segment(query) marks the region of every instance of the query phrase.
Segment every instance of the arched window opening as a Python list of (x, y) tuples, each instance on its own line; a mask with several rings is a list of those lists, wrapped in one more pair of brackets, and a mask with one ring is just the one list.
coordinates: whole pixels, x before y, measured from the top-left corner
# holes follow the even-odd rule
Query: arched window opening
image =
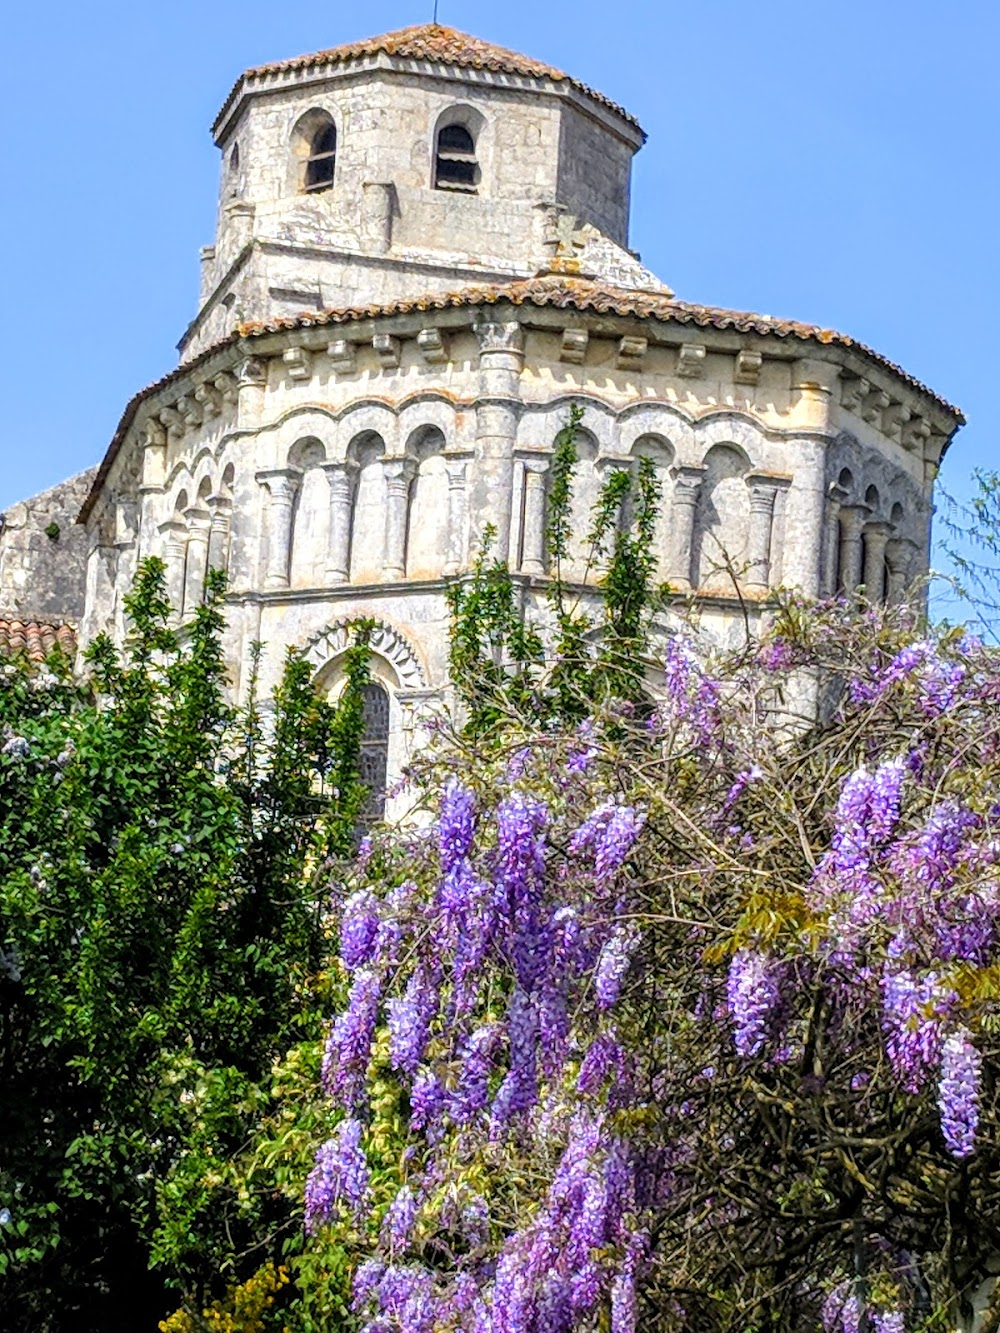
[(475, 194), (481, 177), (473, 135), (467, 127), (458, 123), (450, 123), (440, 129), (437, 135), (434, 188)]
[(239, 172), (240, 160), (239, 143), (234, 143), (229, 156), (229, 168), (231, 175), (235, 176)]
[(363, 719), (363, 731), (360, 747), (359, 766), (360, 778), (368, 789), (368, 795), (362, 815), (362, 824), (369, 824), (384, 817), (387, 782), (390, 709), (390, 700), (387, 688), (375, 681), (371, 681), (362, 687)]
[(312, 138), (305, 164), (305, 174), (303, 187), (306, 192), (320, 192), (331, 188), (334, 182), (337, 145), (337, 134), (335, 126), (332, 121), (322, 126)]

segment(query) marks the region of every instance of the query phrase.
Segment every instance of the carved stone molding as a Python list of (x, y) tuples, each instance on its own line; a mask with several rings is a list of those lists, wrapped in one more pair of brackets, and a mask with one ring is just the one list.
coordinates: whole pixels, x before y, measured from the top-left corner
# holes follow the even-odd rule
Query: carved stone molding
[[(427, 681), (414, 649), (398, 631), (384, 621), (376, 620), (370, 643), (371, 651), (385, 658), (393, 667), (398, 677), (401, 689), (422, 690), (427, 688)], [(360, 617), (338, 619), (308, 639), (303, 654), (318, 670), (344, 653), (353, 641), (352, 628), (360, 621)]]

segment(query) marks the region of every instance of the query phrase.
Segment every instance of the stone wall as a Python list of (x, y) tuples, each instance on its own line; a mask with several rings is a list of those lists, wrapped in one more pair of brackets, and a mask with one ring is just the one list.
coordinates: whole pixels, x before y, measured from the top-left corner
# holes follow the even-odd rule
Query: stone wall
[(9, 506), (0, 516), (0, 610), (18, 615), (57, 620), (78, 620), (83, 614), (87, 539), (86, 530), (75, 522), (97, 470), (90, 469), (32, 497)]

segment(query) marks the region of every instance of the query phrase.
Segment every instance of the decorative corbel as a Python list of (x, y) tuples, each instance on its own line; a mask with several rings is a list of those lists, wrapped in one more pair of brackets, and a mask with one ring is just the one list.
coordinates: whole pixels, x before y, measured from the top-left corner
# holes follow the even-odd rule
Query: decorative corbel
[[(579, 365), (584, 363), (590, 335), (586, 329), (575, 327), (566, 327), (563, 332), (560, 354), (561, 362)], [(621, 346), (618, 353), (621, 355)]]
[(159, 419), (165, 428), (170, 438), (179, 438), (185, 433), (186, 423), (184, 418), (175, 406), (164, 406), (159, 413)]
[(236, 378), (232, 373), (224, 371), (214, 377), (213, 383), (223, 402), (227, 404), (234, 404), (237, 400), (237, 383)]
[(745, 384), (754, 385), (758, 383), (762, 366), (763, 358), (761, 352), (748, 349), (741, 349), (737, 354), (735, 359), (734, 382)]
[(219, 414), (222, 398), (218, 390), (206, 382), (197, 386), (194, 393), (194, 398), (201, 408), (204, 417), (213, 417)]
[(861, 406), (861, 417), (870, 424), (879, 424), (883, 413), (889, 406), (890, 402), (888, 394), (877, 387), (873, 387), (866, 396)]
[(676, 372), (679, 376), (691, 378), (700, 378), (704, 373), (704, 366), (707, 352), (704, 345), (693, 343), (684, 343), (678, 349)]
[(342, 374), (353, 373), (356, 368), (356, 348), (354, 344), (344, 339), (333, 340), (328, 346), (327, 353), (336, 374)]
[(374, 336), (372, 342), (373, 349), (382, 367), (388, 369), (398, 368), (400, 364), (401, 352), (401, 344), (399, 339), (391, 335), (382, 333)]
[(188, 426), (197, 426), (203, 422), (203, 413), (201, 408), (192, 397), (184, 395), (177, 402), (177, 410)]
[(418, 349), (425, 363), (430, 366), (447, 364), (449, 358), (440, 330), (432, 327), (428, 327), (418, 332), (416, 339)]
[(290, 347), (282, 354), (282, 360), (291, 379), (297, 381), (308, 381), (312, 376), (312, 356), (304, 347)]
[(902, 431), (901, 442), (906, 450), (918, 453), (922, 453), (926, 443), (930, 439), (932, 432), (929, 424), (924, 417), (916, 416), (907, 422)]
[(616, 360), (617, 367), (621, 369), (636, 369), (640, 368), (648, 350), (648, 339), (644, 337), (625, 335), (619, 342)]
[(901, 443), (903, 430), (911, 415), (910, 411), (903, 403), (891, 401), (889, 405), (882, 414), (881, 427), (882, 433), (888, 438)]
[(865, 377), (845, 374), (843, 380), (841, 399), (841, 405), (847, 410), (857, 415), (861, 414), (861, 406), (869, 394), (871, 389), (870, 383)]

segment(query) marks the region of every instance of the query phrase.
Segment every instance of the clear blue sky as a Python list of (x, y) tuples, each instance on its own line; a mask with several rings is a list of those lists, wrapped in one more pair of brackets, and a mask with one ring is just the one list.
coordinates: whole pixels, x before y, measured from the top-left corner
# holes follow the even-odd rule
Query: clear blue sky
[[(872, 345), (963, 408), (969, 419), (945, 464), (945, 484), (962, 492), (972, 466), (997, 464), (999, 284), (997, 278), (1000, 2), (981, 0), (948, 5), (921, 0), (795, 0), (607, 3), (592, 0), (506, 0), (501, 4), (440, 0), (440, 20), (560, 66), (629, 107), (650, 134), (635, 171), (632, 244), (683, 299), (786, 316), (836, 327)], [(208, 126), (242, 68), (430, 19), (434, 0), (370, 0), (367, 5), (167, 0), (79, 3), (17, 5), (4, 21), (4, 77), (0, 84), (1, 242), (5, 258), (0, 508), (100, 459), (128, 397), (175, 364), (174, 345), (195, 310), (199, 246), (212, 241), (218, 163)]]

